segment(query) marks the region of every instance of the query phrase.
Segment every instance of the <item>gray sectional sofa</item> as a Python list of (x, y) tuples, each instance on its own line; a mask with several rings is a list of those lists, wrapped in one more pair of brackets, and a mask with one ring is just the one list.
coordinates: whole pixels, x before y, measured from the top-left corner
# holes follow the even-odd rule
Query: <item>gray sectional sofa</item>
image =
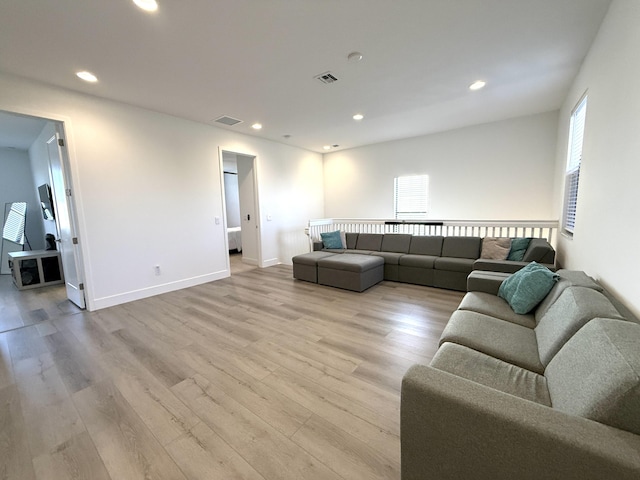
[[(522, 261), (518, 262), (505, 260), (490, 260), (480, 259), (483, 238), (479, 237), (451, 236), (422, 236), (402, 234), (346, 233), (346, 249), (324, 249), (322, 242), (314, 242), (313, 247), (314, 251), (321, 251), (335, 254), (362, 254), (384, 257), (384, 280), (388, 280), (463, 291), (467, 290), (467, 276), (474, 270), (485, 270), (501, 272), (514, 272), (533, 261), (544, 264), (553, 269), (556, 254), (553, 248), (546, 240), (536, 238), (532, 239)], [(294, 257), (294, 277), (311, 281), (310, 277), (296, 276), (298, 258)]]
[(401, 410), (402, 480), (428, 479), (532, 479), (640, 479), (640, 324), (626, 312), (624, 317), (600, 286), (582, 272), (559, 270), (559, 280), (532, 313), (517, 315), (503, 299), (485, 291), (468, 292), (442, 334), (438, 351), (429, 365), (414, 365), (403, 377)]

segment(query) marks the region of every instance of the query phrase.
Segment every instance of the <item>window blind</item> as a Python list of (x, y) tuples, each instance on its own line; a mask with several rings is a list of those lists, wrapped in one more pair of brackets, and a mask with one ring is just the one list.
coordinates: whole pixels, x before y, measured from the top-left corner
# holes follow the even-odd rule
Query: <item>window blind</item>
[(565, 191), (563, 223), (563, 228), (566, 233), (573, 234), (576, 218), (579, 179), (582, 156), (587, 102), (586, 95), (579, 103), (572, 114), (571, 119), (568, 152), (567, 167), (565, 177)]
[(427, 219), (428, 201), (428, 175), (416, 175), (412, 176), (403, 176), (394, 178), (394, 211), (396, 219), (411, 220), (418, 220)]

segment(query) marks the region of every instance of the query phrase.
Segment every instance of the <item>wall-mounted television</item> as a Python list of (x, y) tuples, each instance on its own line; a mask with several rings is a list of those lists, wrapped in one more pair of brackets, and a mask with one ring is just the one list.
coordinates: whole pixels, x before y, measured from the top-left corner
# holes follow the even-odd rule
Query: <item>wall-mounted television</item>
[(44, 184), (40, 186), (39, 185), (38, 189), (43, 216), (45, 220), (55, 220), (55, 215), (50, 187), (48, 184)]

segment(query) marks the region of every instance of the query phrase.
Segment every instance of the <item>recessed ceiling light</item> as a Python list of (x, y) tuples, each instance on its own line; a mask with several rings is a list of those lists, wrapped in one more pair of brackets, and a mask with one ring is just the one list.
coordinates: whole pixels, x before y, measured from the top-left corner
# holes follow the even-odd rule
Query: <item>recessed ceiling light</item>
[(349, 63), (357, 63), (363, 59), (363, 57), (362, 53), (354, 51), (349, 54), (348, 55), (347, 59)]
[(478, 80), (469, 86), (469, 89), (473, 91), (481, 89), (486, 85), (486, 82), (481, 80)]
[(258, 123), (254, 123), (252, 126), (253, 129), (258, 130), (262, 129), (262, 124)]
[(331, 148), (331, 146), (330, 145), (327, 145), (323, 146), (323, 149), (326, 150), (330, 150)]
[(87, 71), (81, 71), (76, 73), (77, 77), (87, 82), (94, 83), (98, 81), (97, 77), (93, 74)]
[(157, 0), (133, 0), (134, 3), (140, 8), (146, 11), (151, 12), (155, 11), (158, 9), (158, 5), (156, 1)]
[(363, 119), (364, 117), (364, 115), (360, 114), (355, 114), (354, 116), (353, 114), (353, 119), (358, 121)]

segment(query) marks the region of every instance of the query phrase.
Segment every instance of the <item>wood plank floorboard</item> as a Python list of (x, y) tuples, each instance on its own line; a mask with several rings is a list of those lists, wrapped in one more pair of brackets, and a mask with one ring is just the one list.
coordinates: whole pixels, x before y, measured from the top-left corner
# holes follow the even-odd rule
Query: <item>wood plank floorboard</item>
[(282, 265), (261, 269), (242, 264), (238, 255), (231, 257), (232, 277), (94, 312), (81, 311), (66, 300), (63, 285), (18, 292), (7, 275), (0, 278), (0, 478), (9, 480), (90, 479), (101, 480), (142, 479), (359, 480), (400, 478), (400, 387), (403, 374), (413, 363), (428, 363), (436, 352), (439, 335), (462, 298), (463, 293), (384, 281), (361, 294), (294, 280), (291, 267)]

